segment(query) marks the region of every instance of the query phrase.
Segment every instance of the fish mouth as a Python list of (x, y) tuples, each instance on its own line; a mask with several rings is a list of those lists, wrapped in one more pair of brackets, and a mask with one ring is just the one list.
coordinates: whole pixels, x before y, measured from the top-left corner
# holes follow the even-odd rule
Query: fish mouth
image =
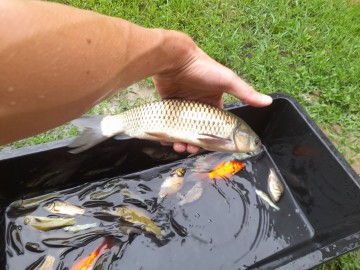
[(262, 158), (265, 151), (264, 151), (263, 147), (261, 147), (257, 149), (257, 150), (249, 152), (243, 153), (233, 153), (231, 157), (238, 161), (241, 161), (249, 159), (254, 159), (254, 161), (256, 161)]

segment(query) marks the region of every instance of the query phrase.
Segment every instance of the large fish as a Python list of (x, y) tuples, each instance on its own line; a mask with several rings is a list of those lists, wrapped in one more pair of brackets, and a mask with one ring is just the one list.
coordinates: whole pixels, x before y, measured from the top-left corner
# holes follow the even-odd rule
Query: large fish
[(244, 120), (229, 112), (222, 109), (198, 102), (191, 101), (170, 99), (145, 104), (117, 115), (97, 116), (84, 116), (71, 122), (84, 132), (68, 146), (74, 148), (69, 152), (78, 153), (87, 149), (111, 137), (124, 138), (135, 138), (168, 142), (183, 142), (198, 146), (207, 150), (233, 153), (240, 152), (252, 152), (256, 151), (261, 147), (261, 143), (260, 139)]

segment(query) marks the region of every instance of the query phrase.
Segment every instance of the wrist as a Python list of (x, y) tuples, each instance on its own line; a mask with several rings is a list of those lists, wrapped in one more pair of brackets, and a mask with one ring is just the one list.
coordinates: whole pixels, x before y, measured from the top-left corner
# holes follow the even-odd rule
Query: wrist
[(198, 48), (194, 41), (187, 35), (183, 33), (171, 30), (159, 29), (163, 37), (163, 41), (161, 45), (161, 49), (162, 55), (164, 62), (162, 66), (157, 74), (169, 74), (178, 72), (194, 61), (196, 59), (197, 55)]

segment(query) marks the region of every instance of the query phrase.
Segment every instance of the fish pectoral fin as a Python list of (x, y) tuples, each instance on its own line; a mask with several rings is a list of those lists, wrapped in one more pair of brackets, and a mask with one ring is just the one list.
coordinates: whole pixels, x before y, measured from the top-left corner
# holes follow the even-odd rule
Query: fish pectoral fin
[(165, 133), (159, 132), (145, 132), (147, 135), (155, 137), (162, 141), (173, 141), (174, 139)]
[(225, 138), (210, 134), (206, 134), (202, 133), (204, 134), (199, 134), (197, 138), (200, 141), (207, 144), (228, 144), (232, 142), (232, 140), (228, 138)]
[(126, 140), (132, 138), (124, 133), (121, 134), (120, 134), (114, 137), (116, 140)]

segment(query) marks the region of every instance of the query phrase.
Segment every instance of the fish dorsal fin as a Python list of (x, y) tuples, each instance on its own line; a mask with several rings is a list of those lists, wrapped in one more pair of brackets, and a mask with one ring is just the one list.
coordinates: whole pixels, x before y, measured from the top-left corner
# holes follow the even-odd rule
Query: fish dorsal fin
[(228, 138), (226, 138), (220, 137), (215, 135), (202, 133), (203, 134), (199, 134), (197, 138), (198, 140), (207, 144), (216, 144), (214, 145), (221, 144), (228, 144), (232, 142), (232, 140)]

